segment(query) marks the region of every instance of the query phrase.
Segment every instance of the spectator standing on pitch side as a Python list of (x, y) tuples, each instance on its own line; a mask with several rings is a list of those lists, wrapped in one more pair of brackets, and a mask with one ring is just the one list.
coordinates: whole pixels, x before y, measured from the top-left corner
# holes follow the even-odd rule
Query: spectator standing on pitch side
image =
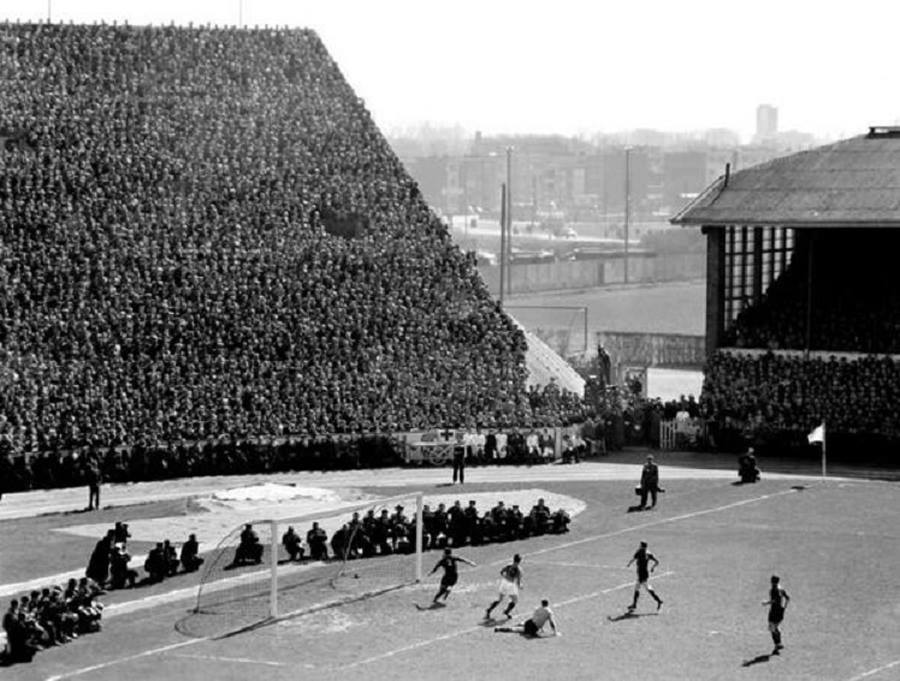
[(456, 484), (458, 478), (460, 484), (464, 484), (464, 480), (466, 460), (466, 446), (460, 441), (453, 446), (452, 464), (453, 468), (452, 484)]
[(639, 508), (641, 510), (645, 510), (648, 494), (651, 499), (651, 504), (650, 509), (654, 508), (657, 502), (657, 493), (663, 490), (659, 487), (659, 470), (652, 455), (648, 455), (646, 462), (642, 469), (640, 487), (641, 502)]

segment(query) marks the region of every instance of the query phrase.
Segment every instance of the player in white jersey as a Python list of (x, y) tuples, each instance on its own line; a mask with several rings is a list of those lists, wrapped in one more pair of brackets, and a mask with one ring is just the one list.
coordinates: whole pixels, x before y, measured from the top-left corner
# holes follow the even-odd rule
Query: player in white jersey
[(494, 632), (505, 632), (520, 633), (530, 637), (537, 637), (541, 635), (541, 631), (548, 622), (553, 630), (553, 636), (561, 635), (556, 624), (553, 611), (549, 608), (549, 600), (545, 599), (541, 601), (541, 606), (537, 608), (529, 619), (524, 621), (522, 624), (510, 627), (495, 627)]
[(506, 598), (509, 598), (509, 603), (504, 612), (507, 618), (511, 618), (511, 612), (515, 607), (517, 603), (520, 590), (522, 586), (522, 572), (520, 567), (521, 557), (518, 553), (513, 556), (513, 562), (504, 567), (500, 572), (501, 578), (498, 587), (498, 598), (490, 604), (485, 613), (485, 620), (490, 619), (492, 610)]

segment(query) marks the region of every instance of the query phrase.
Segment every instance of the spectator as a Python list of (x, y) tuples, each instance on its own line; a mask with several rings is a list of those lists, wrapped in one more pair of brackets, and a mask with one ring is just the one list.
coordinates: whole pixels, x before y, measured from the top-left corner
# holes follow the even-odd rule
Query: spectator
[(647, 499), (649, 494), (651, 501), (650, 509), (654, 508), (657, 502), (657, 493), (663, 491), (659, 484), (659, 470), (652, 455), (648, 455), (642, 470), (639, 490), (641, 499), (640, 503), (639, 510), (643, 510), (647, 508)]
[[(123, 544), (116, 544), (111, 555), (111, 564), (110, 568), (111, 576), (111, 589), (120, 589), (125, 588), (127, 582), (128, 588), (133, 588), (138, 574), (135, 570), (128, 567), (131, 557)], [(151, 572), (151, 581), (159, 581), (154, 578), (154, 573)]]
[(310, 556), (312, 560), (320, 561), (324, 561), (328, 559), (327, 546), (327, 533), (320, 527), (318, 522), (313, 522), (311, 529), (307, 532), (307, 544), (310, 550)]
[(293, 527), (289, 526), (282, 537), (282, 544), (289, 557), (289, 561), (297, 561), (302, 560), (304, 553), (304, 549), (301, 538), (296, 533)]
[(148, 574), (148, 582), (153, 583), (162, 581), (168, 574), (168, 561), (163, 544), (162, 542), (157, 542), (155, 547), (151, 549), (145, 561), (144, 568)]
[(232, 565), (237, 566), (249, 563), (258, 564), (262, 562), (262, 557), (264, 548), (259, 539), (258, 535), (253, 528), (254, 525), (247, 523), (241, 533), (239, 544), (236, 549), (234, 559)]
[(181, 551), (180, 560), (185, 572), (192, 572), (197, 570), (203, 564), (204, 560), (199, 554), (199, 547), (196, 535), (192, 533), (182, 546)]

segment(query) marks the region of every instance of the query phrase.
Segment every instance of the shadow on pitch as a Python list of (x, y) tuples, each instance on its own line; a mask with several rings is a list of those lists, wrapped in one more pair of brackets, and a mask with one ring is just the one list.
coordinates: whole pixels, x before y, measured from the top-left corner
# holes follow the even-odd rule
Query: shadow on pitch
[(442, 609), (446, 607), (446, 603), (438, 602), (433, 602), (428, 605), (424, 606), (418, 603), (415, 604), (416, 609), (423, 612), (428, 611), (438, 610)]
[(761, 663), (767, 662), (771, 659), (772, 655), (770, 654), (763, 654), (751, 659), (743, 661), (741, 667), (749, 667)]
[(627, 611), (614, 617), (609, 615), (607, 618), (609, 622), (618, 622), (626, 620), (637, 619), (643, 617), (649, 617), (658, 616), (659, 612), (654, 612), (640, 613)]

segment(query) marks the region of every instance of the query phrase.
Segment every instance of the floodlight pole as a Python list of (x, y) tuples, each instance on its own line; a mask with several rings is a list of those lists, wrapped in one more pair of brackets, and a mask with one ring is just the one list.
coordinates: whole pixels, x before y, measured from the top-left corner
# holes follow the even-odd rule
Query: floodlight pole
[(47, 24), (51, 23), (52, 19), (52, 0), (47, 0)]
[(238, 0), (238, 27), (241, 28), (243, 27), (243, 0)]

